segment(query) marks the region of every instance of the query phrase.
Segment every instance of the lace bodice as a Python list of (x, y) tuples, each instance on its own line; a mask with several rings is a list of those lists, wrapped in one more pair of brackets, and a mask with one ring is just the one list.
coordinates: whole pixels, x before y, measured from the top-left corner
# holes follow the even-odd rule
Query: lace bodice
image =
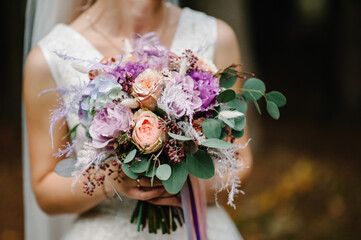
[[(136, 200), (130, 199), (123, 197), (123, 201), (104, 201), (93, 209), (84, 214), (79, 217), (68, 234), (66, 235), (65, 239), (161, 239), (185, 239), (187, 235), (184, 228), (177, 231), (170, 236), (163, 235), (150, 235), (145, 231), (141, 233), (136, 232), (136, 226), (129, 223), (130, 216), (136, 204)], [(82, 59), (100, 60), (104, 57), (90, 42), (79, 33), (67, 25), (59, 24), (43, 39), (38, 43), (45, 57), (57, 86), (68, 88), (74, 85), (89, 82), (87, 74), (81, 73), (74, 69), (71, 63), (60, 58), (53, 51), (61, 51), (69, 56)], [(181, 14), (179, 21), (171, 47), (171, 51), (177, 54), (181, 54), (186, 49), (191, 49), (199, 55), (210, 60), (214, 59), (215, 46), (217, 38), (217, 28), (216, 19), (205, 14), (188, 8), (184, 8)], [(241, 239), (236, 229), (226, 213), (220, 208), (208, 208), (208, 215), (207, 219), (210, 239), (216, 239), (228, 235), (227, 239)], [(68, 124), (70, 130), (78, 121), (77, 115), (69, 114), (67, 117)]]

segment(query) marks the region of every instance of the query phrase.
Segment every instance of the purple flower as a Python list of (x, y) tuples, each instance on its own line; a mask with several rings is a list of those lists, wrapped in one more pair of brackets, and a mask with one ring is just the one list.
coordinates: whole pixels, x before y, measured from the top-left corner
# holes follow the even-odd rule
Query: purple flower
[(164, 89), (161, 97), (158, 101), (158, 107), (162, 109), (166, 112), (168, 116), (174, 119), (178, 119), (185, 115), (191, 118), (195, 112), (195, 111), (199, 111), (203, 101), (199, 97), (199, 92), (194, 90), (194, 81), (191, 77), (182, 75), (176, 72), (172, 72), (172, 76), (170, 81), (166, 85)]
[(92, 138), (92, 143), (94, 147), (99, 148), (105, 147), (109, 142), (118, 137), (121, 133), (129, 130), (131, 126), (132, 122), (133, 115), (131, 109), (121, 105), (117, 105), (112, 103), (108, 103), (105, 107), (95, 114), (94, 118), (89, 129), (89, 133)]
[(206, 111), (211, 107), (216, 104), (216, 98), (220, 91), (220, 89), (218, 79), (211, 74), (207, 72), (205, 72), (201, 70), (194, 70), (188, 74), (188, 75), (194, 79), (194, 90), (200, 92), (200, 93), (199, 97), (203, 100), (202, 101), (201, 111)]
[(113, 72), (109, 73), (113, 75), (118, 79), (119, 77), (122, 81), (126, 81), (126, 74), (131, 74), (132, 78), (134, 79), (141, 73), (146, 69), (150, 67), (148, 65), (147, 63), (133, 62), (128, 62), (124, 65), (120, 65), (115, 68)]

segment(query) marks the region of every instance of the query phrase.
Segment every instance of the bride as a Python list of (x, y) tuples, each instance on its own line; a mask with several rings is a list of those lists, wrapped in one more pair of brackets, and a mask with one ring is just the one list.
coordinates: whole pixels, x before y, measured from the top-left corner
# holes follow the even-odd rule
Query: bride
[[(62, 239), (185, 239), (187, 235), (184, 227), (169, 235), (149, 235), (146, 230), (139, 233), (134, 225), (128, 222), (137, 199), (148, 201), (154, 204), (179, 206), (181, 202), (177, 196), (166, 193), (161, 184), (156, 182), (152, 187), (147, 179), (141, 179), (140, 183), (125, 176), (121, 183), (106, 181), (104, 188), (96, 188), (92, 198), (83, 193), (82, 183), (77, 183), (71, 193), (72, 178), (65, 178), (57, 175), (53, 170), (58, 160), (52, 156), (68, 140), (63, 138), (76, 121), (76, 117), (69, 115), (67, 119), (67, 126), (54, 126), (54, 145), (53, 149), (49, 139), (49, 112), (57, 103), (57, 94), (48, 94), (38, 97), (39, 93), (47, 89), (70, 86), (87, 80), (87, 75), (77, 72), (71, 65), (54, 54), (55, 50), (65, 51), (69, 56), (85, 59), (101, 59), (107, 56), (115, 56), (123, 53), (124, 39), (131, 39), (134, 32), (142, 35), (149, 32), (155, 32), (166, 46), (177, 54), (188, 48), (193, 50), (203, 57), (213, 61), (219, 69), (241, 61), (236, 37), (232, 29), (224, 22), (188, 8), (183, 9), (162, 0), (98, 0), (93, 2), (72, 21), (68, 25), (62, 24), (55, 25), (48, 35), (41, 39), (28, 55), (25, 64), (23, 93), (26, 113), (27, 135), (30, 163), (32, 188), (38, 204), (43, 211), (49, 215), (71, 213), (80, 214), (67, 232), (62, 234)], [(233, 223), (223, 209), (214, 206), (214, 195), (211, 182), (206, 181), (207, 194), (209, 202), (207, 212), (208, 239), (242, 239)], [(249, 147), (239, 150), (246, 165), (251, 166), (251, 155)], [(118, 200), (109, 201), (108, 199), (114, 192), (112, 185), (122, 197), (122, 201)], [(250, 172), (249, 168), (239, 172), (239, 176), (243, 181)], [(248, 138), (246, 133), (239, 143), (244, 144)], [(56, 239), (55, 235), (51, 235), (50, 239)], [(136, 187), (139, 183), (143, 188)], [(29, 231), (37, 231), (33, 228)]]

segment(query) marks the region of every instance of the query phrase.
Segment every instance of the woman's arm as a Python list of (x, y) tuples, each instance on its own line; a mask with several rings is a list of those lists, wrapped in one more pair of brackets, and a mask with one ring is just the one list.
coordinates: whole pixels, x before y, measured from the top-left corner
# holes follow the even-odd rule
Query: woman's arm
[[(91, 197), (83, 193), (83, 185), (81, 180), (76, 184), (72, 193), (71, 188), (74, 178), (67, 178), (57, 175), (53, 170), (60, 159), (56, 159), (53, 155), (58, 149), (66, 143), (67, 139), (62, 138), (68, 133), (68, 128), (65, 126), (56, 125), (54, 129), (54, 148), (51, 147), (51, 142), (49, 134), (50, 124), (49, 122), (50, 110), (56, 108), (58, 95), (55, 93), (47, 93), (39, 98), (39, 93), (47, 89), (56, 88), (54, 81), (46, 61), (39, 47), (35, 47), (30, 53), (27, 59), (25, 67), (23, 91), (25, 104), (27, 125), (32, 184), (35, 196), (40, 207), (48, 214), (71, 213), (78, 213), (83, 212), (91, 208), (106, 198), (106, 197), (101, 187), (97, 187), (94, 193)], [(113, 193), (113, 189), (109, 182), (110, 180), (120, 194), (133, 198), (143, 200), (150, 200), (159, 197), (169, 197), (164, 188), (157, 183), (155, 187), (144, 191), (136, 186), (138, 182), (125, 176), (124, 179), (120, 184), (112, 180), (107, 179), (105, 187), (107, 194)], [(142, 178), (141, 187), (150, 187), (150, 183)], [(180, 204), (173, 200), (174, 204)]]
[[(221, 20), (217, 19), (218, 36), (215, 54), (215, 64), (219, 69), (223, 69), (233, 64), (241, 64), (241, 58), (239, 50), (238, 41), (236, 36), (232, 28), (228, 24)], [(250, 146), (239, 150), (241, 158), (247, 168), (242, 169), (238, 173), (243, 185), (247, 179), (250, 173), (252, 166), (252, 156)], [(212, 185), (213, 185), (211, 181), (207, 181), (207, 198), (209, 202), (214, 202), (214, 192), (212, 189)], [(236, 143), (243, 145), (247, 144), (248, 138), (248, 130), (246, 126), (244, 136), (236, 141)], [(242, 86), (242, 81), (239, 79), (235, 84), (233, 88), (239, 93)], [(220, 199), (227, 199), (229, 193), (225, 192), (221, 194)], [(241, 66), (237, 69), (241, 72)]]

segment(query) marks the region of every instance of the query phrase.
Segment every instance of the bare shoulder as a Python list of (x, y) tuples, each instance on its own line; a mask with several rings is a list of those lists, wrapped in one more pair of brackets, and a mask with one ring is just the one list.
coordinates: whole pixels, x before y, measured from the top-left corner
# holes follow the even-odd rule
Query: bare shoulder
[(217, 19), (217, 41), (215, 53), (215, 63), (218, 67), (223, 68), (233, 63), (240, 64), (240, 57), (238, 41), (235, 33), (231, 26), (222, 20)]
[(38, 128), (41, 126), (47, 126), (49, 117), (49, 110), (53, 108), (57, 101), (57, 97), (56, 93), (51, 93), (40, 96), (38, 95), (44, 90), (56, 88), (56, 85), (54, 81), (46, 60), (43, 54), (41, 49), (39, 47), (35, 47), (29, 54), (26, 60), (24, 72), (23, 91), (24, 104), (26, 109), (27, 121), (30, 128), (34, 126)]
[(232, 45), (238, 44), (237, 42), (237, 38), (235, 32), (231, 26), (227, 23), (224, 21), (220, 19), (217, 19), (218, 39), (218, 41), (219, 45), (224, 47), (230, 44), (234, 44)]
[(44, 56), (40, 47), (37, 46), (31, 50), (27, 57), (25, 65), (24, 74), (24, 94), (27, 93), (32, 95), (34, 94), (38, 95), (40, 91), (51, 88), (55, 88), (55, 84), (47, 62)]

